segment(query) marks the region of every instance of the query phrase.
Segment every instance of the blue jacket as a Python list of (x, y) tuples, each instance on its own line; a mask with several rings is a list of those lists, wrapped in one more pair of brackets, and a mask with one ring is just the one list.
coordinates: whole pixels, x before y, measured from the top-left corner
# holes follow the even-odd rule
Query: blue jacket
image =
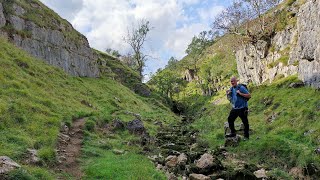
[(232, 104), (233, 109), (241, 109), (247, 107), (248, 107), (248, 103), (246, 99), (242, 96), (236, 93), (237, 90), (240, 90), (240, 92), (245, 94), (249, 94), (248, 90), (243, 86), (239, 85), (235, 87), (231, 87), (230, 89), (231, 93), (228, 96), (228, 98)]

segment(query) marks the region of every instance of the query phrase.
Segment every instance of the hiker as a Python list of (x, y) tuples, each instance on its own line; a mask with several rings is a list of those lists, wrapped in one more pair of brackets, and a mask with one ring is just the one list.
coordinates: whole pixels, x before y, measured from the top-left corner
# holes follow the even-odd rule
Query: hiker
[(231, 131), (231, 133), (226, 135), (226, 137), (235, 137), (236, 135), (236, 131), (234, 127), (234, 123), (237, 117), (240, 117), (243, 123), (244, 127), (244, 135), (245, 139), (249, 139), (249, 131), (248, 112), (248, 99), (252, 97), (251, 96), (246, 87), (245, 85), (240, 84), (239, 85), (236, 77), (232, 77), (230, 80), (232, 87), (228, 90), (226, 92), (228, 100), (232, 103), (232, 109), (230, 112), (228, 119), (229, 127)]

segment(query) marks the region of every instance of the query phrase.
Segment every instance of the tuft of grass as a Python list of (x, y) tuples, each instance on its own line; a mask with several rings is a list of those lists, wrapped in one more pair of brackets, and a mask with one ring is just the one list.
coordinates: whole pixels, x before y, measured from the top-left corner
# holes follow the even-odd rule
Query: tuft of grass
[(268, 68), (272, 68), (279, 65), (281, 62), (283, 66), (287, 66), (288, 65), (289, 57), (290, 56), (281, 56), (279, 59), (273, 62), (268, 64)]

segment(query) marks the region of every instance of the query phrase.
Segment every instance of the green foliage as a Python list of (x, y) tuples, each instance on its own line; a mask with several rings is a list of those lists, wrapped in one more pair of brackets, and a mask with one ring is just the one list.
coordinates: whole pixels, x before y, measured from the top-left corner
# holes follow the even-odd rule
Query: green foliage
[(283, 66), (287, 66), (288, 65), (289, 57), (290, 56), (285, 56), (287, 55), (283, 56), (282, 56), (277, 60), (273, 62), (268, 64), (268, 68), (272, 68), (279, 65), (279, 63), (282, 63)]
[(49, 166), (50, 164), (50, 166), (54, 165), (54, 164), (56, 161), (56, 155), (55, 148), (45, 147), (39, 150), (39, 158), (44, 161), (45, 164)]
[(291, 6), (298, 0), (289, 0), (286, 2), (286, 6)]
[(96, 121), (94, 121), (90, 119), (86, 121), (85, 124), (85, 128), (86, 130), (91, 132), (94, 131), (96, 123), (94, 122)]
[(182, 78), (178, 77), (177, 76), (173, 71), (168, 70), (164, 70), (162, 71), (158, 71), (152, 78), (149, 83), (151, 85), (162, 95), (165, 97), (170, 98), (172, 98), (174, 92), (179, 89), (179, 88), (182, 83)]
[(33, 180), (33, 177), (24, 170), (22, 169), (17, 169), (19, 170), (15, 170), (11, 172), (10, 173), (6, 179), (13, 180)]

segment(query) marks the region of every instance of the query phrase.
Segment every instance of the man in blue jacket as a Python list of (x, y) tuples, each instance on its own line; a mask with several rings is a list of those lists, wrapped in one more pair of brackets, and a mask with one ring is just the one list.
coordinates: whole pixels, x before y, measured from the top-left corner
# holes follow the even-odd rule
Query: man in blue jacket
[(248, 99), (252, 97), (251, 96), (247, 89), (242, 85), (238, 85), (238, 82), (236, 77), (232, 77), (230, 81), (232, 86), (229, 90), (226, 91), (227, 97), (232, 104), (232, 109), (230, 112), (228, 119), (229, 127), (231, 131), (231, 133), (226, 135), (226, 137), (235, 137), (236, 135), (236, 131), (234, 127), (234, 123), (237, 117), (240, 117), (243, 123), (244, 127), (244, 137), (249, 140), (249, 132), (248, 111)]

